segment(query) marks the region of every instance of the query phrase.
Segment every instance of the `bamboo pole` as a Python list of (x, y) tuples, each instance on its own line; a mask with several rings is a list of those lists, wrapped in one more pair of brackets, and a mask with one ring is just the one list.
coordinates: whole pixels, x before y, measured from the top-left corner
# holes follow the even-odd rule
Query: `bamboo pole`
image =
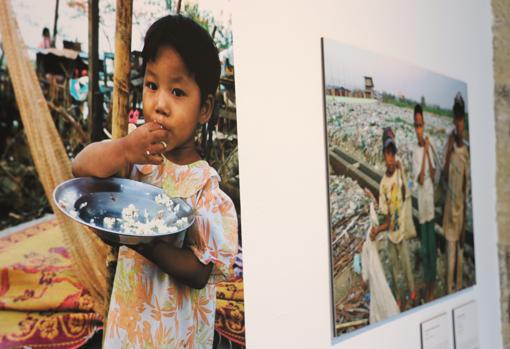
[[(112, 134), (114, 139), (121, 138), (127, 134), (128, 126), (128, 112), (130, 76), (130, 70), (131, 64), (130, 59), (131, 41), (132, 19), (132, 0), (116, 0), (116, 21), (114, 79), (114, 89), (112, 103)], [(127, 173), (127, 168), (121, 174), (124, 178)]]
[(88, 102), (89, 117), (88, 121), (88, 125), (91, 141), (98, 141), (102, 139), (102, 127), (103, 115), (101, 106), (102, 102), (102, 97), (99, 91), (99, 86), (98, 82), (99, 78), (98, 38), (99, 25), (99, 17), (98, 0), (88, 0), (88, 26), (89, 24), (88, 37), (89, 41), (88, 46), (88, 75), (89, 79)]
[[(130, 60), (131, 44), (132, 18), (132, 10), (133, 0), (116, 0), (116, 24), (115, 45), (114, 68), (114, 88), (112, 102), (112, 133), (113, 139), (118, 139), (127, 135), (128, 125), (128, 111), (131, 62)], [(110, 278), (108, 282), (109, 287), (108, 294), (111, 295), (113, 284), (113, 277), (116, 265), (113, 259), (107, 262)], [(120, 171), (120, 177), (127, 177), (128, 173), (128, 169), (126, 168)], [(111, 254), (117, 255), (118, 249), (114, 248)], [(105, 324), (108, 320), (108, 314), (105, 315)], [(105, 338), (103, 335), (103, 347)]]
[(56, 47), (56, 43), (57, 27), (58, 20), (59, 4), (59, 0), (56, 0), (55, 12), (54, 19), (53, 35), (52, 40), (52, 47)]

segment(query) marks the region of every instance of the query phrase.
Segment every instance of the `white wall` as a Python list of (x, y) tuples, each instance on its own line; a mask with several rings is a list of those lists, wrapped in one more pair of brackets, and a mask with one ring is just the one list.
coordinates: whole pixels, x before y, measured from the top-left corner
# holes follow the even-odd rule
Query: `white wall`
[[(303, 1), (233, 1), (233, 18), (237, 95), (244, 254), (247, 345), (249, 349), (286, 348), (420, 348), (419, 322), (473, 299), (477, 300), (481, 348), (501, 348), (495, 212), (495, 155), (493, 98), (491, 12), (489, 1), (448, 0), (412, 1), (400, 0), (374, 1), (362, 0), (343, 1), (327, 0)], [(470, 116), (476, 268), (478, 282), (475, 287), (409, 312), (397, 319), (369, 329), (343, 340), (332, 340), (330, 281), (328, 248), (327, 195), (320, 42), (322, 36), (388, 56), (467, 82)]]

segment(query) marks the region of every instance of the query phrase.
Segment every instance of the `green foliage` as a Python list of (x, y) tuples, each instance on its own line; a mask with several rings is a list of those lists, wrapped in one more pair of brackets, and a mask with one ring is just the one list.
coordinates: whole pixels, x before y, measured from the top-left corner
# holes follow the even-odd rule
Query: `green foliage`
[(232, 34), (230, 30), (221, 25), (217, 23), (212, 15), (207, 11), (200, 11), (198, 4), (191, 4), (185, 3), (183, 13), (191, 18), (198, 23), (212, 35), (215, 27), (216, 29), (214, 39), (216, 46), (220, 50), (230, 47), (232, 44)]
[[(389, 93), (383, 92), (382, 97), (384, 103), (392, 104), (404, 108), (409, 108), (414, 109), (414, 106), (419, 102), (403, 97), (397, 97), (394, 95)], [(452, 110), (444, 109), (436, 105), (426, 105), (421, 104), (424, 111), (438, 115), (450, 117), (453, 117)], [(425, 102), (425, 97), (422, 97), (422, 102)]]
[(394, 120), (395, 124), (396, 123), (402, 124), (402, 126), (408, 126), (414, 128), (414, 124), (412, 124), (401, 118), (402, 117), (397, 116)]
[(443, 109), (438, 106), (425, 106), (423, 109), (424, 111), (438, 115), (446, 116), (448, 117), (452, 117), (453, 119), (453, 115), (451, 110)]
[[(185, 0), (182, 0), (182, 5), (181, 10), (184, 15), (188, 16), (198, 23), (212, 35), (214, 31), (214, 40), (217, 47), (220, 51), (231, 46), (233, 41), (231, 30), (223, 25), (218, 23), (209, 11), (202, 11), (197, 3), (189, 3)], [(144, 6), (138, 7), (134, 7), (133, 12), (133, 25), (135, 26), (148, 22), (152, 22), (163, 15), (170, 13), (175, 13), (177, 1), (173, 0), (165, 0), (161, 2), (157, 0), (142, 0)], [(115, 13), (116, 3), (114, 0), (109, 0), (100, 2), (100, 12), (99, 21), (100, 25), (105, 25), (105, 20), (111, 19), (111, 15)], [(69, 3), (68, 6), (75, 9), (78, 16), (83, 16), (87, 14), (87, 0), (76, 0)], [(144, 5), (159, 5), (160, 10), (155, 13), (153, 9), (154, 6), (146, 6)]]
[[(410, 99), (399, 97), (389, 93), (383, 92), (382, 97), (383, 103), (392, 104), (399, 107), (406, 108), (414, 109), (414, 106), (418, 103), (415, 101)], [(453, 114), (451, 109), (445, 109), (440, 107), (436, 105), (426, 105), (424, 95), (421, 98), (422, 103), (422, 107), (425, 112), (431, 113), (436, 115), (448, 117), (453, 119)], [(466, 130), (469, 130), (469, 116), (466, 112), (465, 121), (465, 126)]]
[(191, 4), (188, 3), (184, 4), (184, 9), (183, 13), (185, 14), (203, 27), (209, 31), (209, 25), (206, 19), (201, 16), (198, 4)]
[(170, 11), (172, 10), (173, 2), (172, 0), (165, 0), (166, 8), (166, 9)]

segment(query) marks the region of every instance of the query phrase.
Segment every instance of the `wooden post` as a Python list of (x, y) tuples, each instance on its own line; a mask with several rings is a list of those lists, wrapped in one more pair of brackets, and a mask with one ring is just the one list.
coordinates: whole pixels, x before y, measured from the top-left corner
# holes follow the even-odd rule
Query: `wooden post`
[(177, 0), (176, 10), (176, 14), (179, 14), (181, 9), (181, 0)]
[(56, 47), (56, 42), (57, 26), (58, 20), (59, 4), (59, 0), (56, 0), (55, 12), (54, 19), (53, 35), (52, 40), (52, 47)]
[(510, 84), (510, 72), (508, 68), (510, 64), (510, 57), (509, 53), (510, 45), (510, 8), (506, 0), (492, 0), (493, 26), (493, 62), (495, 117), (494, 121), (496, 138), (495, 142), (496, 180), (497, 213), (498, 241), (499, 278), (500, 286), (500, 305), (502, 340), (504, 349), (510, 347), (510, 235), (508, 229), (510, 222), (510, 192), (508, 182), (510, 174), (510, 162), (508, 162), (508, 151), (510, 144), (509, 130), (510, 126), (510, 102), (509, 98)]
[[(130, 75), (131, 62), (130, 61), (132, 18), (132, 0), (116, 0), (116, 23), (115, 46), (114, 69), (114, 87), (112, 103), (112, 134), (114, 139), (121, 138), (127, 134), (128, 126), (128, 109), (129, 97)], [(126, 177), (127, 169), (121, 175)]]
[(99, 17), (98, 0), (88, 0), (89, 43), (88, 46), (88, 75), (89, 79), (88, 102), (89, 115), (88, 118), (88, 128), (90, 133), (91, 141), (98, 141), (102, 139), (102, 129), (103, 115), (101, 106), (102, 104), (102, 97), (99, 91), (99, 87), (98, 83), (99, 77), (98, 41), (98, 23)]

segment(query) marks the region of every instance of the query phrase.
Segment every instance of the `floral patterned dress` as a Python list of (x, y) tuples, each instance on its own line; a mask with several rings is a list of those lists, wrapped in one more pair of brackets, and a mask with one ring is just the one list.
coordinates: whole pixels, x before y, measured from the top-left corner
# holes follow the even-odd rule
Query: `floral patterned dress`
[(238, 249), (238, 225), (236, 211), (231, 199), (219, 189), (219, 174), (203, 160), (187, 165), (178, 165), (166, 160), (161, 166), (145, 165), (135, 165), (132, 175), (133, 179), (162, 187), (169, 197), (182, 197), (194, 208), (196, 217), (195, 223), (201, 243), (194, 244), (185, 239), (185, 233), (180, 233), (174, 244), (181, 246), (185, 243), (203, 264), (213, 263), (212, 273), (205, 288), (197, 290), (181, 284), (162, 271), (154, 264), (133, 250), (124, 246), (120, 247), (105, 333), (104, 348), (187, 348), (192, 349), (211, 348), (213, 343), (214, 323), (216, 303), (216, 283), (230, 278), (234, 275), (232, 266)]

